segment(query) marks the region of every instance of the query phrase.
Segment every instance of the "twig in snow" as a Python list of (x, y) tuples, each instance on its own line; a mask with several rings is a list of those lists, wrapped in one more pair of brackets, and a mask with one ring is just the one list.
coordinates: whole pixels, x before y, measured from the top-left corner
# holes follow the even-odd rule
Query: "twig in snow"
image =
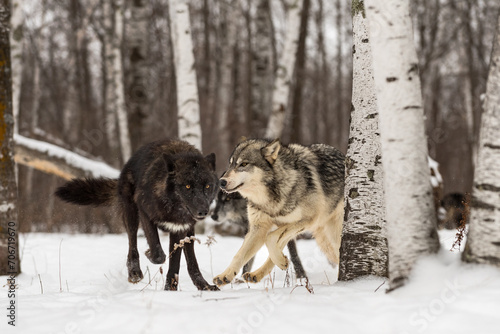
[(170, 258), (177, 249), (180, 248), (184, 247), (185, 243), (191, 243), (192, 241), (196, 241), (199, 243), (201, 243), (201, 241), (197, 238), (194, 236), (190, 236), (192, 237), (186, 237), (179, 242), (179, 243), (174, 244), (174, 248), (170, 254), (169, 254), (168, 258)]
[(62, 278), (61, 261), (61, 248), (63, 240), (64, 239), (61, 239), (59, 247), (59, 278), (60, 288), (60, 292), (62, 292), (63, 291), (62, 286)]
[(376, 288), (374, 292), (377, 292), (380, 288), (381, 287), (385, 284), (386, 281), (383, 281), (382, 284), (381, 284)]
[[(160, 266), (159, 270), (154, 274), (152, 278), (150, 276), (149, 282), (145, 285), (143, 289), (140, 290), (141, 292), (145, 290), (150, 284), (151, 286), (151, 282), (154, 280), (158, 273), (163, 273), (162, 267)], [(149, 267), (147, 269), (149, 272)], [(162, 276), (161, 274), (160, 276)]]
[(209, 235), (207, 238), (206, 242), (204, 244), (208, 247), (210, 255), (210, 264), (212, 277), (214, 277), (213, 270), (213, 266), (212, 255), (211, 246), (215, 243), (217, 242), (214, 236), (213, 235)]
[(457, 228), (457, 234), (456, 232), (455, 240), (450, 250), (451, 251), (456, 250), (454, 249), (460, 250), (461, 244), (463, 240), (466, 235), (466, 223), (468, 220), (470, 213), (470, 193), (466, 193), (465, 198), (462, 202), (464, 206), (464, 210), (460, 224)]
[(41, 294), (43, 294), (43, 286), (40, 274), (38, 274), (40, 284), (41, 290)]

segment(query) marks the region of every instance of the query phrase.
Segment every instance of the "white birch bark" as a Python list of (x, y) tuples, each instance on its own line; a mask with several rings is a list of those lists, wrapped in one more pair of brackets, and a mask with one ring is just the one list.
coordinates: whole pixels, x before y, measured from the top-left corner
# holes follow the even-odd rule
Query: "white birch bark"
[(24, 41), (24, 31), (23, 33), (25, 16), (21, 4), (21, 0), (12, 0), (12, 9), (10, 22), (11, 26), (10, 34), (11, 56), (12, 80), (12, 90), (13, 98), (12, 96), (14, 123), (14, 133), (18, 133), (18, 126), (20, 98), (22, 75), (22, 57)]
[(169, 10), (174, 58), (176, 70), (177, 99), (178, 115), (178, 134), (180, 139), (188, 142), (200, 150), (202, 150), (199, 100), (195, 67), (188, 5), (182, 0), (169, 0)]
[(105, 1), (103, 4), (106, 30), (104, 40), (105, 60), (106, 68), (105, 93), (106, 97), (105, 101), (106, 109), (106, 128), (109, 144), (113, 152), (118, 151), (118, 147), (120, 148), (121, 156), (124, 163), (131, 157), (131, 148), (127, 114), (125, 102), (124, 79), (121, 48), (123, 36), (123, 0), (115, 0), (113, 1)]
[(389, 0), (385, 1), (365, 0), (365, 6), (370, 32), (372, 47), (374, 75), (380, 119), (382, 158), (384, 173), (384, 184), (389, 252), (389, 277), (391, 290), (403, 285), (417, 259), (424, 254), (436, 252), (440, 247), (436, 227), (436, 221), (427, 161), (427, 142), (425, 137), (421, 90), (418, 72), (418, 61), (413, 41), (412, 24), (409, 14), (409, 0)]
[(500, 136), (500, 18), (499, 18), (496, 31), (490, 65), (486, 94), (485, 109), (482, 115), (478, 152), (478, 158), (475, 171), (471, 205), (470, 227), (467, 237), (467, 242), (463, 256), (465, 262), (486, 263), (500, 266)]
[(361, 276), (372, 275), (387, 277), (388, 263), (388, 254), (383, 183), (383, 170), (381, 160), (380, 137), (378, 126), (379, 116), (373, 76), (371, 47), (368, 34), (367, 25), (361, 0), (361, 7), (353, 7), (353, 85), (351, 119), (349, 141), (346, 158), (346, 175), (344, 196), (345, 202), (345, 213), (340, 251), (339, 280), (351, 280)]
[(128, 126), (128, 118), (125, 101), (124, 80), (124, 75), (121, 49), (123, 38), (123, 23), (124, 11), (123, 0), (114, 0), (114, 32), (113, 53), (113, 79), (116, 99), (115, 102), (119, 133), (119, 139), (122, 157), (123, 162), (127, 162), (131, 155), (131, 147), (130, 136)]
[(105, 69), (104, 92), (105, 98), (104, 98), (106, 126), (105, 126), (108, 143), (112, 156), (117, 153), (119, 148), (119, 145), (117, 133), (117, 125), (116, 100), (114, 84), (114, 51), (114, 22), (113, 6), (112, 1), (108, 0), (103, 2), (104, 27), (105, 27), (103, 47)]
[(295, 64), (299, 39), (301, 15), (303, 4), (303, 0), (291, 0), (288, 9), (286, 34), (284, 48), (281, 55), (276, 74), (274, 90), (273, 91), (272, 108), (265, 135), (268, 138), (278, 138), (282, 135), (286, 112), (288, 108), (288, 102)]

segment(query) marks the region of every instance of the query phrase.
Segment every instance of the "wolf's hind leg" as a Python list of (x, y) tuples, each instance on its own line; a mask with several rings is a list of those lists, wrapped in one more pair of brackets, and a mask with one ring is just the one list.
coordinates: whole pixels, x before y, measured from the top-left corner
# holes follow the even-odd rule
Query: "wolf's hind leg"
[(137, 283), (143, 278), (143, 274), (140, 268), (139, 255), (137, 247), (137, 233), (139, 225), (138, 209), (134, 202), (131, 200), (131, 196), (124, 196), (121, 193), (120, 200), (124, 224), (128, 235), (129, 243), (129, 250), (127, 258), (128, 281), (132, 283)]
[(303, 267), (297, 251), (296, 241), (295, 239), (291, 239), (287, 244), (287, 245), (294, 268), (297, 279), (304, 278), (308, 277), (307, 276)]

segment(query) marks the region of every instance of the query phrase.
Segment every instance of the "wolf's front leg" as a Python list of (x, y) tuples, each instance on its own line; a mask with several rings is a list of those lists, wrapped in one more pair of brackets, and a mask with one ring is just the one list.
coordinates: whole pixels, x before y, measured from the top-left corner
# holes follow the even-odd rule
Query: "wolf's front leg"
[(182, 252), (182, 248), (178, 248), (174, 250), (176, 244), (178, 244), (183, 236), (182, 233), (178, 233), (170, 232), (169, 237), (169, 266), (166, 278), (165, 290), (171, 290), (176, 291), (178, 286), (178, 281), (179, 277), (180, 261)]
[(255, 283), (256, 283), (260, 281), (267, 275), (271, 272), (275, 265), (269, 257), (264, 264), (256, 270), (252, 272), (245, 272), (243, 275), (243, 279), (248, 282)]
[[(244, 272), (243, 279), (248, 282), (255, 283), (260, 281), (271, 272), (275, 265), (269, 256), (266, 261), (261, 267), (256, 270), (252, 272)], [(292, 262), (294, 266), (296, 273), (297, 278), (305, 278), (306, 276), (305, 272), (302, 266), (302, 264), (298, 256), (294, 238), (287, 243), (290, 253)]]
[[(192, 241), (188, 243), (185, 243), (183, 248), (187, 264), (188, 272), (191, 278), (194, 285), (200, 290), (208, 290), (215, 291), (219, 290), (216, 285), (211, 285), (206, 281), (202, 275), (198, 265), (194, 250), (194, 240), (190, 240)], [(187, 231), (187, 236), (190, 237), (194, 236), (194, 227)]]
[(227, 269), (221, 274), (214, 277), (213, 282), (219, 286), (230, 283), (242, 266), (248, 262), (257, 252), (263, 245), (267, 234), (271, 226), (271, 223), (260, 223), (262, 224), (254, 225), (250, 224), (250, 228), (241, 247), (236, 254)]
[(283, 250), (286, 244), (297, 235), (302, 232), (305, 228), (307, 222), (298, 222), (300, 223), (291, 224), (282, 226), (268, 235), (265, 242), (269, 252), (269, 257), (272, 261), (276, 265), (283, 270), (287, 269), (288, 265), (288, 261), (287, 257), (283, 254)]
[(157, 228), (154, 224), (149, 218), (146, 213), (139, 209), (139, 215), (140, 219), (147, 241), (150, 248), (145, 253), (149, 260), (154, 264), (162, 264), (166, 261), (166, 256), (162, 248)]

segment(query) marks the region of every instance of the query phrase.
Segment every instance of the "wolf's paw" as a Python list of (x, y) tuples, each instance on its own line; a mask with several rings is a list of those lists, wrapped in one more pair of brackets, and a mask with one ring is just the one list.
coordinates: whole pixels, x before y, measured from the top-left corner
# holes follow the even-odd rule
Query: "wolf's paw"
[(220, 289), (215, 285), (210, 285), (208, 284), (200, 288), (199, 286), (198, 289), (198, 290), (209, 291), (219, 291)]
[(263, 277), (259, 273), (255, 272), (247, 272), (242, 275), (243, 278), (246, 282), (255, 283), (259, 282)]
[(129, 270), (128, 277), (128, 281), (135, 284), (142, 280), (143, 278), (143, 274), (141, 270), (140, 269), (138, 270)]
[(288, 268), (288, 260), (286, 256), (282, 253), (276, 256), (271, 256), (271, 253), (270, 255), (271, 259), (275, 265), (279, 267), (280, 269), (285, 270)]
[(227, 271), (224, 273), (214, 277), (213, 282), (218, 286), (220, 286), (231, 283), (231, 282), (236, 275), (238, 273), (234, 272), (227, 272)]
[(166, 258), (166, 256), (162, 249), (154, 253), (153, 255), (150, 249), (148, 249), (145, 253), (145, 254), (150, 261), (154, 264), (162, 264), (165, 262)]

